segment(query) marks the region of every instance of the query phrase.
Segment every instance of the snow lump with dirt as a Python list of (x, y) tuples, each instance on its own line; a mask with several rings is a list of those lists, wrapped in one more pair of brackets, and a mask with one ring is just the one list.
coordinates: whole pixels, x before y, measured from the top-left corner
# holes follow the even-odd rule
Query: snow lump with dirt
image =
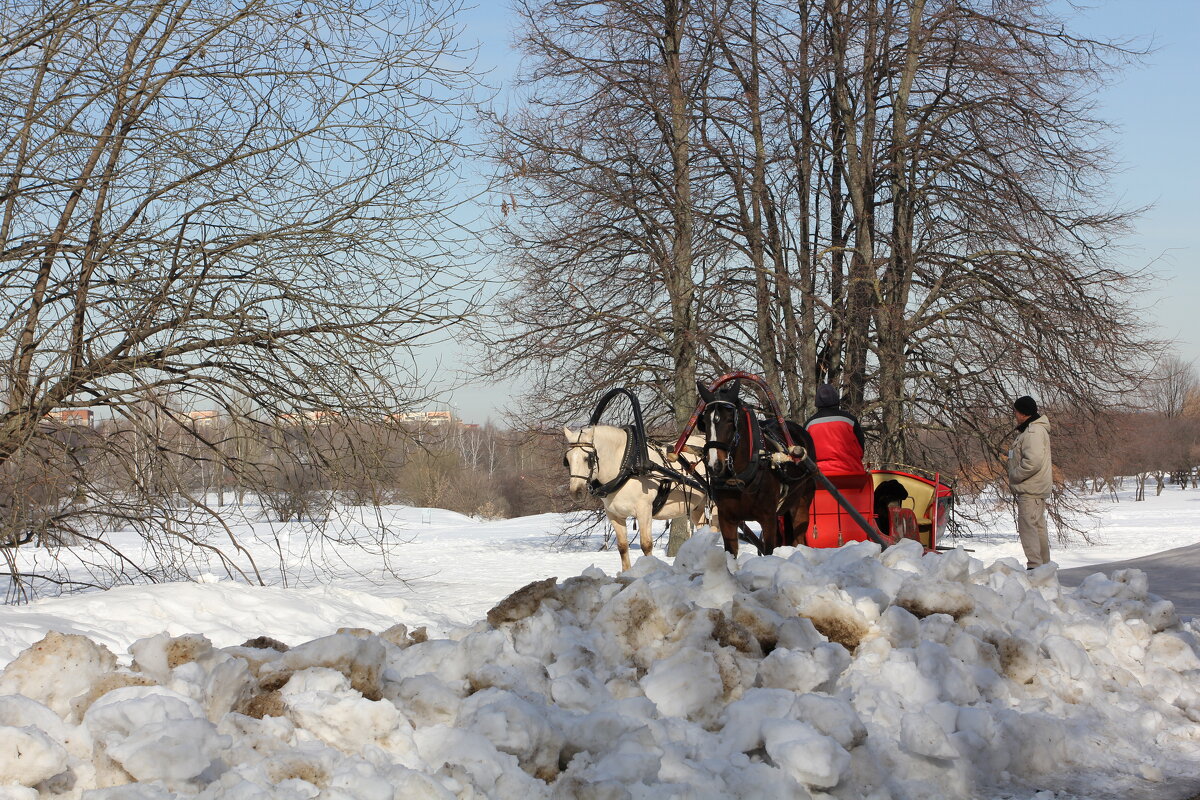
[(962, 551), (926, 555), (911, 541), (886, 550), (865, 542), (835, 550), (785, 549), (773, 556), (736, 561), (720, 550), (714, 533), (702, 532), (687, 543), (673, 564), (648, 556), (615, 578), (593, 568), (571, 578), (535, 582), (506, 599), (482, 621), (433, 640), (400, 624), (384, 630), (349, 629), (290, 648), (265, 636), (220, 649), (199, 635), (142, 638), (120, 657), (81, 635), (51, 634), (11, 662), (0, 677), (0, 797), (82, 797), (99, 800), (362, 798), (366, 800), (485, 798), (906, 798), (1160, 797), (1181, 779), (1200, 774), (1200, 632), (1152, 594), (1139, 571), (1092, 576), (1074, 591), (1061, 588), (1052, 565), (1028, 573), (1012, 558), (985, 565)]

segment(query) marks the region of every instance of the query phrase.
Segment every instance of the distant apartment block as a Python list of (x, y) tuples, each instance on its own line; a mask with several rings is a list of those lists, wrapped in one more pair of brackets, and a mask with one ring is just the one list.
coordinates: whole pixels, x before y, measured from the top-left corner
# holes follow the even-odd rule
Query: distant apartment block
[(69, 409), (53, 411), (48, 414), (48, 418), (69, 426), (75, 426), (92, 427), (94, 423), (94, 412), (89, 409)]
[(336, 412), (320, 410), (310, 410), (297, 413), (282, 414), (277, 418), (280, 422), (290, 425), (295, 425), (306, 423), (329, 424), (337, 419), (341, 416)]
[(412, 423), (421, 423), (435, 426), (449, 424), (452, 420), (452, 412), (448, 411), (427, 411), (423, 412), (403, 412), (395, 414), (391, 417), (396, 421)]

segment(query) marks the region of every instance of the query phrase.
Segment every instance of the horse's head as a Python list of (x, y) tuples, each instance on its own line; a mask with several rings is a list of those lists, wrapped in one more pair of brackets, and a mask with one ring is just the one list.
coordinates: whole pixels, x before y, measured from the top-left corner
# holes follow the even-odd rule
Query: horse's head
[(735, 380), (731, 385), (724, 386), (715, 392), (709, 390), (705, 384), (697, 380), (698, 391), (706, 406), (697, 422), (697, 427), (705, 435), (704, 456), (709, 475), (718, 478), (733, 471), (733, 456), (740, 440), (738, 423), (744, 409), (740, 399), (740, 382)]
[(567, 449), (562, 462), (569, 472), (568, 491), (574, 500), (581, 503), (587, 496), (589, 483), (597, 478), (598, 466), (598, 455), (593, 439), (593, 430), (588, 426), (575, 431), (564, 425), (563, 431), (567, 441)]

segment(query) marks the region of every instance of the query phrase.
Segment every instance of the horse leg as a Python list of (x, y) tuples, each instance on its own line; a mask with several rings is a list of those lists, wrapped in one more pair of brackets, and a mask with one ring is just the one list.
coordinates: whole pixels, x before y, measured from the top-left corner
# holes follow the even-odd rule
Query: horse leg
[(729, 521), (725, 515), (719, 516), (719, 525), (725, 550), (736, 557), (738, 553), (739, 542), (736, 522)]
[(689, 518), (693, 532), (706, 522), (705, 503), (701, 501), (689, 505)]
[(792, 511), (788, 509), (777, 516), (780, 533), (780, 546), (791, 547), (795, 547), (795, 537)]
[(630, 570), (631, 564), (628, 552), (629, 548), (627, 530), (627, 519), (623, 517), (620, 518), (610, 515), (609, 518), (615, 532), (616, 536), (617, 545), (622, 564), (622, 570)]
[(779, 521), (778, 514), (773, 511), (766, 514), (760, 514), (756, 519), (761, 527), (764, 555), (770, 555), (779, 544)]
[(806, 491), (802, 492), (798, 501), (792, 507), (794, 546), (801, 544), (807, 544), (807, 532), (810, 521), (811, 503), (815, 492), (813, 486)]
[(636, 513), (636, 518), (639, 529), (640, 542), (641, 550), (644, 555), (650, 555), (652, 551), (653, 541), (653, 520), (651, 503), (647, 502), (646, 504), (638, 509)]

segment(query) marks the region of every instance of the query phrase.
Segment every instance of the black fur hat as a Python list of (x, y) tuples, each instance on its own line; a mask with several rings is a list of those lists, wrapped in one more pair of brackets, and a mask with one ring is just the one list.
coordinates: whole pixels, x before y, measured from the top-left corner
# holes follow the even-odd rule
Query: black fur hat
[(836, 387), (830, 384), (822, 384), (817, 387), (815, 398), (815, 404), (817, 408), (824, 408), (837, 407), (840, 403), (840, 395)]
[(1014, 410), (1026, 416), (1035, 416), (1038, 412), (1037, 402), (1030, 396), (1022, 396), (1017, 399), (1013, 405)]

